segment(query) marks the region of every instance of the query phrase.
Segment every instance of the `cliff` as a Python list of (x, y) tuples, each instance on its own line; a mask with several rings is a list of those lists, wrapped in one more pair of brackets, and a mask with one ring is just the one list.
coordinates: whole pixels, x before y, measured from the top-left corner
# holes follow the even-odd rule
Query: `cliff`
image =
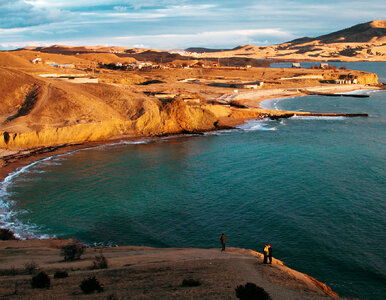
[[(330, 299), (339, 297), (328, 286), (307, 275), (286, 267), (281, 261), (274, 258), (272, 265), (262, 265), (262, 254), (251, 250), (235, 248), (227, 248), (224, 253), (217, 249), (173, 248), (158, 248), (127, 246), (109, 248), (103, 247), (87, 248), (80, 261), (64, 262), (60, 252), (60, 247), (71, 242), (71, 240), (27, 240), (23, 241), (0, 241), (0, 296), (6, 298), (12, 295), (18, 299), (62, 299), (72, 297), (81, 297), (82, 293), (79, 286), (83, 279), (93, 276), (104, 286), (104, 292), (92, 294), (92, 299), (119, 299), (123, 298), (142, 299), (235, 299), (235, 288), (239, 285), (245, 285), (248, 281), (262, 288), (274, 299)], [(26, 266), (35, 266), (48, 274), (51, 279), (51, 289), (32, 289)], [(108, 269), (92, 269), (94, 258), (102, 253), (107, 260)], [(199, 286), (194, 287), (182, 286), (183, 279), (193, 279), (199, 282)], [(60, 279), (53, 279), (53, 274), (58, 270), (68, 272), (69, 277)], [(32, 267), (32, 273), (37, 273)]]
[(14, 69), (0, 68), (0, 91), (2, 95), (2, 102), (0, 106), (0, 148), (7, 149), (22, 149), (35, 147), (105, 140), (123, 136), (152, 136), (172, 134), (187, 132), (199, 132), (218, 129), (219, 120), (224, 117), (231, 118), (233, 114), (237, 113), (237, 119), (246, 119), (259, 116), (259, 111), (251, 111), (205, 103), (192, 105), (188, 104), (178, 97), (167, 99), (159, 99), (153, 96), (147, 96), (141, 91), (122, 85), (101, 83), (97, 84), (75, 84), (38, 77)]
[[(38, 76), (58, 72), (57, 76), (78, 76), (69, 72), (77, 72), (83, 76), (89, 76), (80, 66), (75, 70), (53, 69), (46, 65), (33, 65), (28, 59), (37, 53), (23, 50), (10, 53), (6, 52), (0, 53), (0, 60), (5, 66), (0, 68), (0, 149), (14, 150), (85, 142), (104, 141), (121, 137), (156, 136), (183, 133), (195, 133), (234, 126), (248, 119), (281, 115), (289, 112), (270, 111), (240, 108), (244, 104), (231, 100), (228, 105), (219, 105), (217, 99), (225, 93), (232, 93), (233, 90), (209, 85), (218, 80), (233, 82), (237, 80), (246, 82), (263, 78), (268, 82), (260, 90), (289, 87), (289, 88), (320, 85), (319, 79), (312, 78), (336, 79), (342, 76), (355, 76), (360, 84), (378, 84), (377, 74), (347, 70), (313, 70), (275, 69), (263, 68), (251, 70), (228, 69), (224, 70), (214, 68), (185, 70), (185, 69), (122, 71), (106, 70), (102, 68), (94, 70), (100, 83), (79, 84)], [(101, 55), (103, 59), (117, 59), (110, 55), (96, 54), (85, 54), (74, 57), (80, 63), (86, 58), (94, 60)], [(46, 55), (54, 55), (57, 59), (70, 60), (72, 56), (42, 53)], [(141, 85), (142, 82), (151, 82), (155, 78), (158, 83), (153, 85)], [(186, 79), (191, 77), (202, 79), (193, 84)], [(226, 74), (230, 79), (224, 79)]]

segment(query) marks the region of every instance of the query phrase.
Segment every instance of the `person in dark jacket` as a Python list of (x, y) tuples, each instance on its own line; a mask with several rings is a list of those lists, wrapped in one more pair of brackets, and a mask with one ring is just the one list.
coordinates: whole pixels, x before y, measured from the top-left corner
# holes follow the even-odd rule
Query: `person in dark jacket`
[(271, 246), (272, 245), (268, 244), (268, 258), (269, 264), (272, 264), (272, 255), (273, 251)]
[(220, 238), (221, 243), (222, 247), (222, 250), (220, 251), (225, 251), (226, 236), (224, 234), (223, 232)]

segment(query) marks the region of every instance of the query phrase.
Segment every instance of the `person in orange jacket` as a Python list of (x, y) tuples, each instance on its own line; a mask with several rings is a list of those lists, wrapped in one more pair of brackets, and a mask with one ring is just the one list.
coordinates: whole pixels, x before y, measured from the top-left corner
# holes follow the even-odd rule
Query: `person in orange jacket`
[(273, 251), (271, 246), (272, 245), (268, 244), (268, 258), (269, 264), (272, 264), (272, 255)]
[(263, 263), (266, 264), (267, 264), (267, 260), (269, 253), (269, 244), (265, 244), (265, 246), (263, 250), (264, 260), (263, 258)]

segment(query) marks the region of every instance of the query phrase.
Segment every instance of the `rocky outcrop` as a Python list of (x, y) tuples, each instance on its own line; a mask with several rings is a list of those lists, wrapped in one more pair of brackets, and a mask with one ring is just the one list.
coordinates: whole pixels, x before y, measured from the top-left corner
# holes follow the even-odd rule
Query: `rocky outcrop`
[(148, 100), (143, 103), (141, 115), (136, 120), (124, 120), (120, 119), (103, 121), (84, 124), (79, 124), (54, 128), (44, 128), (39, 130), (17, 133), (19, 132), (0, 131), (0, 148), (9, 149), (15, 149), (64, 144), (105, 140), (124, 135), (129, 136), (151, 136), (173, 134), (184, 132), (194, 132), (214, 130), (218, 119), (214, 113), (204, 107), (198, 106), (193, 107), (188, 105), (181, 100), (176, 99), (164, 105), (160, 105), (154, 101)]

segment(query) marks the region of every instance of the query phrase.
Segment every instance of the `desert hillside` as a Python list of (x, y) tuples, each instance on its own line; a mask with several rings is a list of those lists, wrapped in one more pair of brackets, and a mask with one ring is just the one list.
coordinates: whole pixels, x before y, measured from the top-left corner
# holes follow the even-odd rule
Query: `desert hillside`
[[(262, 110), (258, 103), (264, 99), (301, 94), (299, 88), (320, 86), (333, 87), (332, 83), (344, 81), (354, 83), (349, 89), (357, 89), (364, 85), (378, 83), (377, 75), (370, 73), (332, 68), (312, 69), (283, 69), (257, 68), (248, 66), (238, 67), (222, 67), (209, 61), (204, 63), (198, 59), (178, 60), (160, 64), (156, 61), (138, 61), (132, 57), (119, 57), (116, 53), (93, 52), (70, 55), (22, 49), (18, 51), (0, 52), (0, 91), (1, 95), (0, 110), (0, 149), (21, 149), (116, 139), (121, 137), (156, 136), (181, 133), (195, 133), (234, 126), (248, 119), (273, 116), (288, 115), (288, 112)], [(252, 90), (257, 90), (245, 100), (241, 95)]]
[(285, 43), (277, 45), (259, 47), (252, 45), (240, 46), (230, 50), (222, 50), (216, 51), (213, 49), (204, 50), (206, 49), (189, 48), (190, 52), (195, 50), (199, 52), (198, 57), (246, 57), (259, 59), (280, 60), (294, 60), (323, 61), (330, 60), (353, 61), (386, 61), (386, 20), (376, 20), (371, 22), (361, 24), (335, 32), (314, 38), (304, 37)]

